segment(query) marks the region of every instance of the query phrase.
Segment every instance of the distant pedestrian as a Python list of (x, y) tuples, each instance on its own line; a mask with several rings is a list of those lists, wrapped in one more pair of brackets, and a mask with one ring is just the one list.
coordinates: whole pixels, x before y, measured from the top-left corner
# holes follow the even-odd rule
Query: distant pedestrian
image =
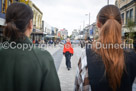
[(81, 49), (82, 48), (84, 47), (84, 40), (80, 40)]
[(47, 39), (44, 39), (45, 44), (47, 44)]
[[(33, 44), (31, 40), (29, 39), (33, 28), (33, 12), (31, 8), (27, 5), (22, 3), (12, 3), (8, 8), (6, 12), (6, 17), (5, 22), (6, 24), (4, 32), (4, 36), (10, 40), (5, 43), (12, 43), (9, 48), (4, 48), (0, 49), (0, 91), (61, 91), (60, 86), (60, 84), (56, 69), (54, 63), (54, 61), (51, 55), (48, 51), (42, 51), (41, 49), (33, 47)], [(23, 49), (23, 45), (28, 46), (24, 48), (26, 49), (24, 51)], [(30, 47), (31, 45), (31, 49)]]
[(74, 54), (72, 46), (70, 42), (70, 41), (69, 37), (66, 41), (65, 45), (64, 43), (63, 54), (65, 55), (66, 61), (66, 65), (68, 70), (70, 70), (71, 66), (71, 56), (73, 56), (73, 52)]
[(55, 48), (56, 47), (57, 41), (55, 38), (54, 43)]
[(37, 40), (35, 42), (35, 44), (38, 48), (39, 44), (39, 41)]
[(85, 48), (90, 48), (91, 46), (92, 41), (88, 35), (89, 34), (86, 34), (85, 39)]
[(35, 44), (35, 40), (33, 40), (33, 44)]
[[(97, 41), (95, 42), (93, 42), (93, 46), (91, 50), (91, 48), (86, 49), (83, 53), (80, 59), (78, 64), (78, 68), (75, 83), (75, 91), (121, 91), (132, 91), (132, 87), (134, 80), (136, 76), (136, 53), (133, 51), (128, 51), (124, 50), (121, 46), (122, 44), (122, 22), (120, 10), (116, 6), (112, 5), (108, 5), (104, 7), (103, 7), (98, 14), (97, 19), (97, 26), (99, 29), (100, 35)], [(110, 46), (113, 45), (114, 47)], [(99, 46), (102, 45), (104, 46)], [(107, 46), (109, 47), (104, 47)], [(117, 47), (118, 46), (119, 46), (121, 47)]]

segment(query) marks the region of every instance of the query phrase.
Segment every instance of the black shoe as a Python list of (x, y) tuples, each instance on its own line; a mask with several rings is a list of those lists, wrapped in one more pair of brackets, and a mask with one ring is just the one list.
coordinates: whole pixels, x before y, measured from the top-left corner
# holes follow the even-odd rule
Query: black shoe
[(70, 70), (70, 68), (67, 69)]

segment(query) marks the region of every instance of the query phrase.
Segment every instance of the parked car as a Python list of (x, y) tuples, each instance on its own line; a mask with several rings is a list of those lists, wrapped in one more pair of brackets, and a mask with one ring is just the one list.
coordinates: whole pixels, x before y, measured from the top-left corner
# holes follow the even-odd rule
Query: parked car
[(65, 44), (66, 42), (66, 40), (61, 40), (60, 44)]
[(71, 40), (71, 44), (80, 44), (80, 41), (78, 40)]

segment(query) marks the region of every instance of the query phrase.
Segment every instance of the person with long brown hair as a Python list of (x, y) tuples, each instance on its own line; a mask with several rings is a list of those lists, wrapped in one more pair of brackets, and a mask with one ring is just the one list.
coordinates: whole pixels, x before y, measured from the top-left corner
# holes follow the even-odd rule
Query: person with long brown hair
[(96, 41), (95, 41), (91, 47), (86, 49), (80, 59), (78, 65), (78, 72), (76, 76), (75, 85), (75, 91), (121, 91), (132, 91), (132, 87), (134, 80), (136, 76), (136, 56), (135, 52), (131, 51), (126, 51), (122, 46), (122, 40), (121, 36), (122, 32), (122, 23), (120, 11), (116, 6), (112, 5), (106, 5), (108, 6), (104, 6), (99, 12), (97, 16), (97, 26), (99, 29), (99, 34), (100, 32), (99, 39)]

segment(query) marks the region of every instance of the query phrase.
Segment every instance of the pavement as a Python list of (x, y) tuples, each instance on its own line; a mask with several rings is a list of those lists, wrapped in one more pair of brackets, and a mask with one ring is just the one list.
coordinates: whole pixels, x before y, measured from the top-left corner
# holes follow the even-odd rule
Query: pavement
[(136, 78), (133, 85), (133, 87), (132, 91), (136, 91)]
[(63, 52), (62, 45), (56, 45), (56, 47), (52, 46), (45, 47), (45, 51), (46, 49), (49, 53), (50, 51), (50, 53), (53, 57), (56, 69), (58, 71), (59, 68), (63, 57)]
[(44, 49), (48, 51), (48, 53), (49, 51), (52, 56), (55, 52), (61, 48), (58, 44), (56, 47), (52, 46), (45, 47)]
[(74, 89), (74, 84), (76, 72), (77, 66), (79, 59), (78, 55), (79, 57), (81, 55), (79, 51), (79, 53), (77, 56), (77, 52), (81, 49), (79, 48), (74, 48), (75, 54), (72, 56), (71, 61), (71, 66), (72, 68), (68, 71), (66, 66), (65, 63), (65, 59), (64, 55), (60, 66), (60, 67), (58, 71), (58, 75), (60, 80), (61, 88), (62, 91), (73, 91)]
[(53, 55), (55, 66), (57, 71), (58, 71), (62, 61), (63, 56), (63, 52), (61, 47), (60, 49), (57, 50)]

